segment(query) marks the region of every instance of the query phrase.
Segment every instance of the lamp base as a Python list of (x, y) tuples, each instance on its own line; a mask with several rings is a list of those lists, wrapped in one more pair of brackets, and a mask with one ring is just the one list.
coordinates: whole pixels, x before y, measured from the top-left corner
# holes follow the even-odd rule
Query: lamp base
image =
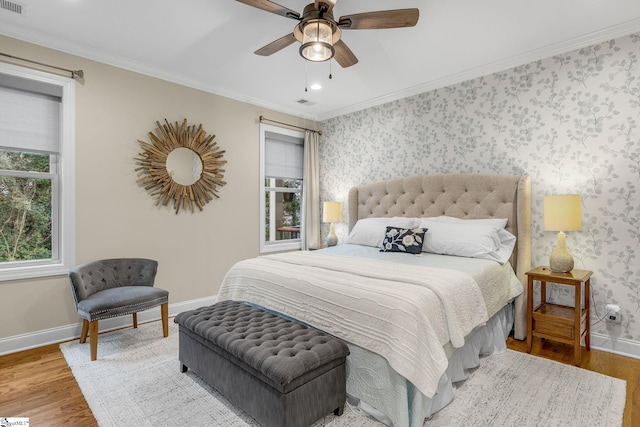
[(334, 246), (337, 244), (338, 240), (337, 236), (335, 233), (334, 227), (334, 223), (330, 223), (330, 230), (328, 235), (327, 236), (326, 241), (326, 245), (329, 246)]
[(558, 234), (558, 240), (557, 245), (550, 256), (549, 260), (550, 268), (553, 272), (569, 272), (573, 270), (574, 264), (574, 260), (572, 256), (568, 250), (566, 246), (566, 242), (565, 233), (561, 231)]

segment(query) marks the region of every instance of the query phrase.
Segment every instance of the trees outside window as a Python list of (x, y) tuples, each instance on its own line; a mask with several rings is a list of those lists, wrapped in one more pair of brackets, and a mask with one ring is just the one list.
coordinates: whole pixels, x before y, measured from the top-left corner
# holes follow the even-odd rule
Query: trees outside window
[(265, 180), (265, 208), (266, 212), (265, 219), (265, 240), (270, 242), (288, 240), (299, 240), (301, 224), (301, 202), (302, 180), (286, 180), (268, 177)]
[(49, 171), (50, 167), (50, 155), (31, 153), (4, 151), (0, 151), (0, 170), (15, 173), (0, 176), (0, 262), (27, 261), (52, 258), (52, 205), (53, 186)]

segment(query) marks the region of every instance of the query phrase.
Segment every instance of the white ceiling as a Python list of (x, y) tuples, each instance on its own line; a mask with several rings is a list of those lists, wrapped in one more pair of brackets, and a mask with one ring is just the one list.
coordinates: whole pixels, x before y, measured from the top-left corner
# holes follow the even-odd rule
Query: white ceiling
[[(279, 111), (314, 120), (322, 120), (397, 99), (640, 31), (640, 0), (338, 0), (334, 10), (335, 17), (362, 12), (414, 7), (420, 9), (420, 18), (415, 28), (344, 31), (342, 38), (360, 60), (357, 65), (344, 69), (332, 61), (331, 70), (333, 78), (329, 81), (330, 63), (307, 63), (299, 56), (297, 43), (269, 57), (256, 56), (253, 52), (274, 40), (291, 32), (297, 21), (263, 11), (232, 0), (18, 0), (24, 8), (22, 15), (0, 9), (0, 34), (31, 42)], [(279, 4), (302, 13), (307, 0), (278, 0)], [(319, 82), (324, 88), (305, 92), (305, 74), (309, 84)], [(300, 98), (309, 101), (306, 105), (298, 104)], [(18, 54), (6, 51), (0, 46), (0, 53)]]

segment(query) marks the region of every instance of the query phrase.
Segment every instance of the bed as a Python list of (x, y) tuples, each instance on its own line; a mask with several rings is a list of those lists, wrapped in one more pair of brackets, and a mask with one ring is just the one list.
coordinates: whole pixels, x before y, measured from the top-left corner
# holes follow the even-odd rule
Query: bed
[[(346, 243), (322, 250), (270, 255), (238, 262), (226, 275), (218, 295), (218, 300), (243, 300), (284, 315), (341, 338), (348, 343), (351, 354), (347, 360), (347, 391), (351, 402), (386, 424), (398, 427), (423, 425), (424, 420), (454, 399), (455, 383), (465, 379), (469, 369), (479, 366), (481, 355), (504, 351), (506, 338), (512, 330), (516, 339), (524, 339), (526, 332), (526, 293), (522, 293), (525, 273), (530, 268), (530, 177), (521, 176), (449, 174), (406, 177), (354, 187), (348, 194), (349, 236)], [(507, 253), (476, 256), (474, 245), (456, 241), (454, 255), (460, 249), (465, 256), (453, 256), (439, 246), (438, 235), (448, 244), (452, 236), (488, 229), (499, 229), (500, 234), (514, 237)], [(410, 245), (402, 246), (403, 241), (421, 246), (415, 255), (403, 253)], [(399, 231), (405, 233), (399, 243), (388, 236)], [(436, 253), (422, 252), (431, 244)], [(496, 220), (502, 221), (502, 228), (492, 224)], [(389, 251), (380, 252), (381, 242)], [(386, 233), (380, 237), (381, 224)]]

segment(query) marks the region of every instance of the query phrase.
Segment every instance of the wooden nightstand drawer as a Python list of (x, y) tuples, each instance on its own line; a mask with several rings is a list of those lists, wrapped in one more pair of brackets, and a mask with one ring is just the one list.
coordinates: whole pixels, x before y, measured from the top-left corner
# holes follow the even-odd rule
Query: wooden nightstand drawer
[[(558, 338), (562, 340), (566, 340), (570, 343), (574, 341), (576, 337), (575, 318), (575, 308), (549, 303), (545, 303), (537, 308), (532, 314), (533, 326), (532, 324), (533, 334), (547, 338)], [(580, 331), (585, 331), (586, 325), (586, 313), (583, 309), (580, 314)]]
[(542, 319), (538, 319), (534, 312), (533, 319), (533, 331), (534, 335), (543, 336), (551, 338), (558, 338), (572, 341), (574, 338), (574, 330), (573, 325), (559, 323), (547, 318)]

